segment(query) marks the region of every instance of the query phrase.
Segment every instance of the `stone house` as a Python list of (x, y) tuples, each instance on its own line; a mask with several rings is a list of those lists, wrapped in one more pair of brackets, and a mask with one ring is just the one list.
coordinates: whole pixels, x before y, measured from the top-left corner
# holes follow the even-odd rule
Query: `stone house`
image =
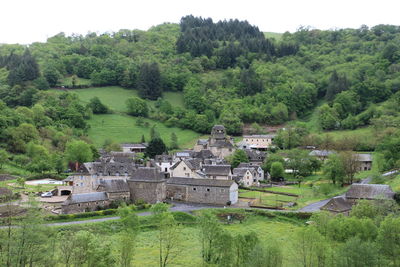
[(234, 153), (235, 149), (233, 139), (228, 137), (226, 134), (226, 128), (222, 125), (216, 125), (212, 127), (211, 135), (208, 140), (200, 139), (195, 146), (194, 149), (195, 152), (198, 152), (202, 150), (210, 150), (213, 155), (217, 157), (222, 159), (227, 157)]
[(371, 170), (372, 166), (372, 155), (370, 154), (359, 153), (358, 155), (357, 153), (357, 160), (359, 165), (358, 168), (359, 171), (364, 171)]
[(210, 204), (227, 205), (238, 203), (238, 185), (232, 180), (197, 179), (182, 177), (172, 177), (167, 182), (167, 198), (186, 202)]
[(81, 212), (94, 211), (100, 207), (104, 208), (108, 206), (110, 202), (105, 192), (91, 192), (93, 193), (75, 194), (71, 194), (66, 201), (63, 202), (61, 206), (61, 213), (64, 214), (77, 213)]
[[(239, 168), (253, 168), (257, 173), (257, 181), (262, 181), (266, 178), (265, 177), (264, 171), (259, 164), (250, 162), (248, 163), (241, 163), (236, 167)], [(268, 177), (268, 174), (267, 175)]]
[(114, 179), (110, 180), (100, 180), (96, 190), (99, 192), (106, 192), (108, 199), (111, 201), (121, 200), (126, 201), (130, 200), (130, 190), (128, 185), (126, 181), (121, 179)]
[(243, 136), (243, 140), (238, 145), (243, 149), (251, 149), (262, 150), (266, 150), (272, 146), (273, 141), (276, 136), (275, 134), (270, 134), (268, 135), (247, 135)]
[(171, 177), (179, 177), (198, 178), (202, 178), (203, 176), (201, 172), (200, 171), (202, 166), (202, 162), (201, 159), (186, 159), (176, 162), (170, 169), (171, 173)]
[(243, 186), (248, 187), (255, 185), (258, 185), (257, 174), (257, 172), (253, 169), (255, 168), (237, 168), (233, 169), (233, 178), (238, 184)]
[(225, 180), (231, 180), (232, 178), (232, 176), (231, 165), (203, 165), (202, 169), (202, 173), (208, 178), (210, 179)]
[(246, 149), (244, 150), (249, 160), (249, 162), (254, 163), (252, 164), (257, 164), (261, 165), (264, 161), (266, 157), (266, 153), (262, 151), (254, 150), (250, 149)]
[(390, 200), (394, 199), (395, 194), (392, 190), (389, 185), (375, 184), (352, 184), (349, 189), (346, 193), (345, 196), (347, 200), (351, 203), (355, 203), (359, 200)]
[(140, 167), (127, 181), (130, 191), (130, 196), (132, 201), (142, 200), (148, 203), (155, 203), (164, 201), (166, 197), (166, 180), (164, 177), (163, 173), (160, 172), (158, 168), (154, 167)]
[(334, 214), (340, 214), (349, 215), (350, 212), (352, 208), (352, 204), (344, 198), (340, 196), (339, 197), (335, 197), (329, 200), (325, 205), (321, 207), (321, 210), (325, 210), (330, 212)]

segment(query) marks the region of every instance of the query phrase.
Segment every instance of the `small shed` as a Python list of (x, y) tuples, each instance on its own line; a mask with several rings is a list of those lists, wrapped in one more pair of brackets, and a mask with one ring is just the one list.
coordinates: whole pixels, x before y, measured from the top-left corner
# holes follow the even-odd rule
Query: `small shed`
[(352, 184), (348, 191), (346, 192), (345, 197), (350, 201), (356, 202), (355, 201), (360, 199), (373, 200), (389, 200), (394, 199), (395, 194), (392, 190), (389, 185), (375, 184)]

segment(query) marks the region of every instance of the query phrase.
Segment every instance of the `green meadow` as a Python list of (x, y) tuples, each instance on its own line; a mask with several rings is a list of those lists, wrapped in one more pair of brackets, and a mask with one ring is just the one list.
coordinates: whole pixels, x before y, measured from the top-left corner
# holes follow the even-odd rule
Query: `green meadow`
[(115, 142), (121, 143), (140, 142), (143, 134), (148, 142), (150, 138), (150, 129), (154, 124), (156, 130), (167, 145), (170, 145), (170, 137), (174, 131), (178, 138), (178, 145), (182, 148), (187, 148), (192, 146), (195, 140), (199, 138), (200, 134), (190, 130), (185, 130), (173, 127), (169, 128), (160, 122), (148, 119), (143, 119), (144, 123), (148, 123), (149, 127), (141, 126), (136, 125), (137, 118), (131, 116), (119, 114), (106, 114), (102, 115), (94, 115), (90, 121), (89, 119), (90, 128), (88, 134), (90, 138), (97, 147), (101, 147), (106, 139), (110, 139)]
[[(127, 98), (132, 97), (138, 97), (138, 92), (134, 89), (125, 89), (121, 87), (117, 86), (107, 86), (105, 87), (95, 87), (80, 89), (68, 89), (68, 92), (77, 94), (83, 103), (89, 103), (90, 99), (94, 97), (98, 97), (101, 101), (105, 105), (115, 112), (127, 112), (126, 104), (125, 103)], [(183, 94), (178, 92), (163, 92), (163, 99), (167, 100), (174, 106), (179, 106), (183, 107)], [(149, 106), (154, 107), (155, 101), (147, 100)]]

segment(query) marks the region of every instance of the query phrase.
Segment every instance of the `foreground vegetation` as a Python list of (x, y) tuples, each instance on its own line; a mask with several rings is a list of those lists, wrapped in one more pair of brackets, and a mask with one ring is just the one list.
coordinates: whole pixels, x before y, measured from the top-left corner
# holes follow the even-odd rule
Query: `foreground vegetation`
[[(198, 211), (193, 215), (178, 212), (170, 213), (162, 203), (152, 207), (152, 215), (138, 218), (129, 207), (120, 208), (118, 212), (122, 219), (106, 222), (54, 227), (42, 226), (43, 220), (33, 202), (26, 215), (15, 221), (11, 219), (6, 223), (19, 224), (18, 228), (0, 228), (0, 263), (4, 266), (45, 266), (149, 266), (241, 266), (246, 267), (317, 266), (396, 266), (399, 259), (398, 249), (399, 222), (397, 203), (389, 202), (362, 202), (353, 208), (350, 217), (334, 216), (324, 212), (315, 214), (310, 218), (310, 214), (280, 213), (226, 209), (214, 209)], [(305, 223), (312, 220), (312, 224)]]

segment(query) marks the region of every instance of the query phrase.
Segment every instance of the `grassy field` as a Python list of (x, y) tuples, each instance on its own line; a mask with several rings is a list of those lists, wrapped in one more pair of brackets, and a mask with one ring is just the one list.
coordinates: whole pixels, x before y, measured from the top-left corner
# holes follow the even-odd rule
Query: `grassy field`
[(121, 143), (140, 142), (142, 135), (144, 135), (147, 142), (150, 138), (150, 130), (153, 125), (156, 125), (156, 131), (159, 132), (161, 137), (168, 146), (170, 143), (170, 137), (172, 132), (175, 132), (178, 138), (178, 143), (181, 148), (187, 148), (192, 146), (195, 140), (201, 135), (190, 130), (184, 130), (177, 128), (168, 128), (163, 124), (154, 120), (144, 119), (144, 122), (149, 122), (149, 127), (137, 126), (136, 123), (137, 118), (128, 115), (112, 114), (107, 114), (105, 115), (93, 115), (93, 118), (89, 122), (91, 127), (88, 133), (90, 138), (96, 146), (101, 147), (106, 139), (110, 139), (115, 142)]
[[(127, 110), (125, 102), (127, 98), (131, 97), (138, 96), (137, 90), (131, 89), (125, 89), (121, 87), (117, 86), (108, 86), (106, 87), (94, 87), (82, 89), (68, 89), (68, 93), (69, 92), (77, 94), (83, 103), (89, 103), (90, 99), (96, 96), (101, 100), (101, 102), (115, 112), (127, 112)], [(168, 101), (174, 106), (179, 106), (183, 107), (183, 97), (182, 93), (176, 92), (166, 92), (163, 94), (163, 98)], [(148, 106), (154, 107), (155, 101), (148, 100)], [(54, 90), (58, 92), (63, 92), (58, 90)]]
[(282, 33), (270, 32), (264, 32), (264, 36), (267, 38), (275, 38), (277, 40), (281, 40), (282, 38), (283, 33), (282, 35)]
[[(283, 218), (270, 218), (251, 215), (244, 222), (227, 225), (223, 225), (223, 228), (234, 235), (241, 234), (246, 234), (252, 232), (256, 232), (262, 243), (267, 244), (273, 242), (280, 245), (283, 251), (284, 259), (284, 266), (290, 266), (291, 246), (293, 235), (297, 230), (303, 228), (302, 223)], [(188, 225), (183, 225), (180, 231), (181, 235), (179, 254), (176, 258), (172, 260), (170, 266), (177, 266), (181, 267), (192, 266), (203, 266), (201, 258), (201, 245), (199, 241), (199, 232), (196, 226)], [(155, 231), (151, 229), (142, 229), (137, 238), (134, 257), (134, 266), (158, 266), (158, 258), (157, 235)], [(64, 226), (62, 230), (76, 230), (84, 228), (94, 232), (97, 235), (110, 240), (115, 240), (118, 234), (108, 229), (115, 229), (112, 222), (105, 223), (88, 224), (85, 226)]]

